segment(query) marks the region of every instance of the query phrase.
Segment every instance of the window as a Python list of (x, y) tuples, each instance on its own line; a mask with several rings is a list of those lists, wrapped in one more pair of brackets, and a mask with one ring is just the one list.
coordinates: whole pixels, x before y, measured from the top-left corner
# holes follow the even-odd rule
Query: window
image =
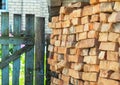
[(7, 0), (0, 0), (0, 10), (7, 10)]

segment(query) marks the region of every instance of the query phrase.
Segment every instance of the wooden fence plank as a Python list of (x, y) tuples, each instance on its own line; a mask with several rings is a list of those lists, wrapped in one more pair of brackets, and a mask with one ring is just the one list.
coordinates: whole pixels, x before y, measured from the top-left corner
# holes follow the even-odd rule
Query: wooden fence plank
[[(33, 85), (33, 76), (34, 62), (34, 48), (28, 52), (26, 52), (26, 54), (25, 57), (26, 55), (25, 60), (25, 85)], [(26, 34), (24, 35), (34, 38), (34, 15), (28, 15), (27, 13), (26, 18)]]
[(43, 83), (44, 79), (44, 52), (45, 48), (44, 50), (45, 44), (45, 18), (41, 17), (37, 17), (39, 18), (36, 18), (36, 22), (35, 37), (35, 70), (36, 68), (35, 73), (35, 85), (44, 85), (44, 81)]
[[(20, 58), (16, 59), (13, 63), (13, 72), (12, 79), (13, 77), (12, 81), (12, 84), (15, 85), (19, 85), (19, 81), (20, 69)], [(14, 15), (14, 37), (18, 36), (19, 37), (20, 37), (21, 27), (21, 15)], [(13, 50), (13, 52), (15, 52), (20, 49), (20, 45), (14, 45)], [(18, 42), (17, 40), (16, 42)], [(19, 54), (19, 56), (20, 56), (20, 55)]]
[[(9, 36), (9, 13), (5, 12), (1, 14), (1, 28), (2, 36)], [(2, 85), (9, 85), (9, 65), (7, 66), (6, 67), (2, 69)], [(2, 45), (2, 61), (8, 54), (9, 56), (9, 45)]]

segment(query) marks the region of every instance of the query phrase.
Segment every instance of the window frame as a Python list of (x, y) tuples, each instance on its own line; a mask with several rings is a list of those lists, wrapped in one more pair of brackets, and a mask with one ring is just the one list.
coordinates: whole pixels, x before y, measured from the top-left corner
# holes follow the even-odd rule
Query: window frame
[(8, 0), (4, 1), (6, 2), (6, 9), (0, 9), (0, 13), (3, 12), (8, 12)]

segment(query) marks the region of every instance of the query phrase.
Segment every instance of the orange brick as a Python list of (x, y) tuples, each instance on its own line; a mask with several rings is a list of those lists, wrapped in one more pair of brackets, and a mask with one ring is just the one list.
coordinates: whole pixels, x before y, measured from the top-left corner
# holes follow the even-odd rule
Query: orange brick
[(82, 16), (85, 16), (92, 15), (93, 7), (94, 6), (85, 6), (83, 9)]
[(103, 12), (113, 12), (113, 4), (115, 4), (110, 2), (106, 2), (104, 3), (100, 3), (100, 11)]
[(52, 31), (54, 35), (61, 35), (63, 30), (61, 29), (53, 29)]
[(84, 31), (89, 31), (93, 28), (91, 28), (91, 23), (88, 23), (84, 25)]
[(68, 41), (75, 41), (76, 39), (76, 37), (73, 33), (72, 35), (68, 35), (67, 40)]
[(81, 56), (85, 56), (89, 55), (89, 51), (91, 50), (87, 49), (82, 49), (80, 54)]
[(102, 41), (108, 41), (108, 33), (99, 33), (99, 39), (97, 40)]
[(101, 28), (101, 32), (107, 32), (111, 31), (112, 27), (112, 23), (102, 23)]
[(88, 81), (97, 81), (98, 73), (91, 73), (83, 72), (82, 75), (82, 79)]
[(62, 73), (63, 75), (68, 76), (69, 76), (69, 69), (67, 68), (63, 68)]
[(106, 52), (104, 51), (100, 51), (98, 58), (102, 60), (105, 60), (106, 54)]
[(79, 33), (78, 41), (79, 40), (87, 39), (87, 32), (81, 32), (83, 33)]
[(67, 14), (71, 13), (74, 9), (74, 8), (62, 6), (60, 9), (60, 14)]
[(119, 62), (109, 61), (107, 61), (103, 60), (105, 61), (100, 61), (100, 65), (99, 66), (101, 70), (110, 70), (118, 72), (120, 72), (120, 66)]
[(91, 30), (93, 31), (89, 31), (88, 34), (88, 38), (98, 38), (98, 32)]
[(62, 41), (66, 41), (68, 36), (69, 35), (62, 35)]
[(54, 50), (54, 46), (53, 45), (49, 45), (48, 47), (48, 51), (53, 52)]
[(106, 52), (106, 50), (110, 51), (114, 51), (118, 50), (118, 48), (117, 43), (111, 42), (102, 42), (100, 45), (99, 49), (101, 50), (105, 50)]
[(86, 24), (90, 22), (90, 16), (84, 16), (86, 17), (82, 17), (81, 20), (81, 24)]
[(65, 20), (67, 21), (62, 22), (62, 27), (67, 28), (65, 27), (70, 27), (71, 25), (71, 24), (70, 20)]
[(58, 47), (58, 53), (65, 54), (67, 53), (67, 48), (63, 47)]
[(59, 21), (63, 21), (64, 19), (65, 14), (64, 16), (64, 14), (60, 14), (59, 17)]
[(109, 16), (108, 21), (108, 22), (117, 23), (115, 22), (120, 22), (119, 15), (120, 17), (120, 12), (114, 12)]
[(79, 25), (81, 21), (80, 22), (80, 18), (73, 18), (71, 21), (73, 25)]
[(67, 67), (67, 62), (63, 60), (62, 59), (59, 63), (55, 64), (55, 70), (61, 71), (64, 67)]
[(69, 54), (73, 55), (77, 53), (77, 49), (75, 48), (69, 48), (68, 51)]
[(77, 85), (84, 85), (83, 81), (81, 80), (76, 79), (71, 77), (70, 82), (72, 83), (70, 84)]
[(120, 35), (117, 33), (110, 32), (108, 36), (108, 41), (117, 42)]
[(97, 4), (99, 1), (100, 0), (90, 0), (90, 4)]
[(52, 18), (52, 22), (56, 22), (55, 23), (59, 21), (59, 17), (57, 16), (53, 17)]
[(91, 20), (89, 21), (94, 22), (100, 21), (99, 20), (99, 16), (100, 15), (96, 14), (91, 16)]
[(93, 12), (92, 10), (93, 14), (101, 13), (100, 12), (100, 4), (97, 4), (93, 6)]
[(84, 62), (88, 64), (98, 64), (99, 62), (97, 61), (99, 61), (97, 56), (85, 56), (84, 58)]
[(56, 24), (56, 28), (62, 28), (62, 22), (57, 22)]
[(56, 23), (49, 22), (48, 25), (49, 28), (55, 28), (56, 27)]
[[(97, 42), (96, 41), (95, 39), (88, 39), (80, 41), (77, 47), (80, 48), (90, 48), (95, 46)], [(89, 43), (88, 44), (88, 42), (89, 42)]]
[(84, 85), (98, 85), (97, 82), (90, 82), (86, 81), (85, 80)]
[(61, 41), (60, 40), (56, 40), (55, 42), (55, 46), (60, 46), (61, 45)]
[(116, 80), (120, 80), (120, 75), (119, 77), (120, 73), (118, 72), (112, 72), (111, 70), (111, 72), (108, 70), (100, 70), (100, 77), (103, 78), (108, 78)]
[(77, 79), (81, 79), (82, 77), (82, 72), (76, 71), (72, 69), (69, 69), (69, 76), (70, 76)]
[(100, 31), (101, 27), (101, 23), (98, 22), (94, 22), (93, 25), (93, 30), (98, 31)]
[(84, 26), (82, 25), (76, 25), (78, 26), (74, 26), (75, 31), (76, 33), (83, 32)]
[(82, 62), (83, 61), (83, 57), (79, 55), (68, 55), (68, 61), (71, 62), (77, 62), (75, 63)]
[(98, 51), (99, 53), (98, 48), (96, 45), (96, 47), (90, 48), (89, 55), (92, 56), (98, 55)]
[(82, 9), (76, 9), (78, 10), (74, 10), (73, 13), (73, 17), (81, 17), (82, 15)]
[(75, 47), (76, 42), (72, 41), (68, 41), (67, 43), (66, 41), (66, 47), (69, 48)]
[(63, 34), (70, 34), (69, 29), (68, 28), (64, 28), (63, 30)]
[(77, 70), (75, 71), (79, 71), (83, 70), (83, 63), (71, 63), (71, 67), (70, 65), (71, 69)]
[[(115, 2), (114, 9), (116, 11), (120, 11), (120, 2)], [(120, 0), (118, 0), (118, 1), (119, 1)]]
[(62, 85), (62, 80), (55, 78), (52, 77), (51, 79), (52, 83), (59, 85)]
[(64, 16), (64, 20), (70, 20), (70, 15), (68, 14)]
[(48, 64), (51, 64), (49, 65), (53, 66), (58, 63), (56, 62), (58, 61), (53, 60), (55, 59), (48, 58)]
[(62, 78), (61, 79), (66, 82), (69, 82), (70, 78), (69, 76), (62, 75)]
[(84, 72), (99, 72), (99, 65), (93, 65), (85, 64), (84, 67)]
[(57, 52), (58, 49), (55, 45), (54, 50), (54, 52)]
[(118, 33), (120, 33), (120, 28), (119, 30), (120, 24), (120, 23), (115, 23), (114, 25), (113, 23), (113, 27), (112, 31)]
[(61, 43), (61, 47), (65, 47), (66, 45), (66, 41), (62, 41)]
[(107, 23), (108, 21), (108, 17), (111, 15), (107, 13), (100, 13), (100, 22), (101, 22)]
[(99, 78), (98, 83), (98, 85), (101, 85), (101, 83), (104, 85), (120, 85), (120, 82), (113, 80), (109, 79)]
[(107, 54), (107, 60), (115, 61), (118, 62), (119, 60), (118, 52), (116, 52), (108, 51)]

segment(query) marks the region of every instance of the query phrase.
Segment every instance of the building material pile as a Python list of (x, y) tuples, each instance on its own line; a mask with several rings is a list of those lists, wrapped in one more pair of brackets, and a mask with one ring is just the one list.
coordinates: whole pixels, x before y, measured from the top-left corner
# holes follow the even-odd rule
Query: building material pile
[(120, 85), (120, 11), (120, 4), (119, 0), (90, 0), (90, 5), (80, 2), (76, 3), (72, 3), (65, 7), (65, 6), (61, 7), (59, 16), (56, 16), (52, 18), (52, 22), (49, 23), (49, 27), (53, 30), (52, 31), (49, 48), (47, 49), (51, 52), (48, 59), (48, 63), (50, 64), (50, 70), (57, 73), (60, 76), (56, 77), (52, 76), (51, 79), (51, 85)]

